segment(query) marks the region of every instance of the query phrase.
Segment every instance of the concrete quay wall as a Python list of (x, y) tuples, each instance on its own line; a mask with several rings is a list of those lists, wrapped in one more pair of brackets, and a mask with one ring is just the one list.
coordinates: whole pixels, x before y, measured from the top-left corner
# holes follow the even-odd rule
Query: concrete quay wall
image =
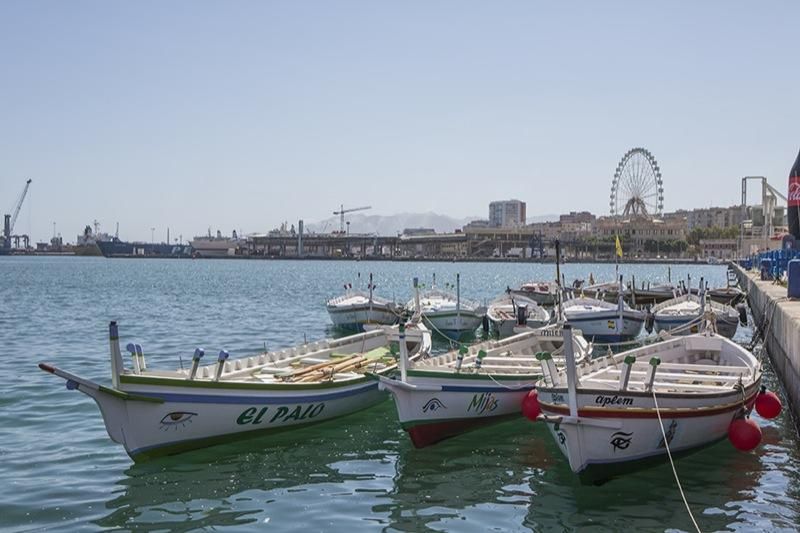
[(761, 281), (758, 273), (745, 270), (738, 265), (734, 265), (742, 289), (747, 292), (749, 304), (756, 324), (762, 329), (766, 326), (764, 338), (772, 364), (786, 391), (795, 420), (800, 420), (800, 300), (788, 300), (787, 289), (770, 281)]

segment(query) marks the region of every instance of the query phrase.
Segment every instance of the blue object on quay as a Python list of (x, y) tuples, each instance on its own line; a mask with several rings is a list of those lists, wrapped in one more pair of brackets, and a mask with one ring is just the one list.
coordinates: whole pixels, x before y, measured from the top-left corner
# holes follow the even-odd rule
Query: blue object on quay
[(800, 259), (794, 259), (788, 262), (788, 298), (800, 298)]

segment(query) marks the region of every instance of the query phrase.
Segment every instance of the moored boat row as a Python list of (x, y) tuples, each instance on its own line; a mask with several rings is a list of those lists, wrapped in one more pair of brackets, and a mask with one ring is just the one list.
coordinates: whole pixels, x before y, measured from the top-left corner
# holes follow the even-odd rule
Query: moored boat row
[[(433, 356), (430, 329), (447, 328), (424, 313), (436, 298), (455, 303), (456, 317), (482, 307), (460, 298), (460, 277), (456, 278), (455, 292), (433, 288), (421, 294), (415, 279), (415, 299), (406, 306), (414, 312), (409, 318), (375, 296), (372, 277), (364, 293), (349, 287), (332, 314), (352, 312), (352, 317), (338, 322), (366, 330), (337, 339), (328, 339), (232, 359), (223, 349), (210, 364), (203, 364), (204, 349), (195, 349), (190, 368), (149, 369), (141, 345), (128, 343), (129, 359), (123, 360), (116, 323), (110, 323), (111, 386), (103, 385), (44, 362), (39, 368), (65, 379), (67, 387), (92, 397), (99, 407), (109, 436), (137, 461), (342, 417), (392, 398), (400, 425), (419, 449), (485, 425), (524, 416), (545, 422), (574, 473), (593, 481), (663, 458), (664, 454), (688, 452), (728, 436), (737, 448), (752, 449), (757, 443), (750, 412), (760, 399), (761, 360), (728, 339), (727, 319), (738, 320), (735, 310), (707, 300), (705, 290), (678, 296), (646, 312), (626, 305), (620, 278), (616, 304), (584, 296), (558, 297), (553, 324), (549, 312), (534, 301), (510, 292), (484, 310), (500, 336), (468, 345), (454, 342), (452, 350)], [(654, 321), (657, 337), (642, 346), (631, 345), (651, 316)], [(596, 343), (611, 343), (619, 352), (593, 358)], [(368, 314), (384, 305), (398, 325), (380, 324), (380, 314)], [(680, 317), (674, 329), (663, 317)]]

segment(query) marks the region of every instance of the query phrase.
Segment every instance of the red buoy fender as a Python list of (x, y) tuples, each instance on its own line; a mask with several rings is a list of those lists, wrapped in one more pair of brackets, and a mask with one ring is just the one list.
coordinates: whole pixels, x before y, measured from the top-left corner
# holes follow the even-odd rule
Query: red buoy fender
[(741, 451), (749, 452), (757, 447), (761, 441), (762, 435), (761, 429), (755, 421), (750, 418), (737, 418), (732, 421), (729, 427), (728, 433), (728, 437), (733, 446)]
[(535, 390), (531, 390), (524, 398), (522, 404), (522, 412), (525, 417), (532, 421), (536, 421), (537, 417), (541, 414), (541, 408), (538, 401), (538, 392)]
[(757, 396), (755, 402), (755, 409), (760, 416), (766, 419), (772, 419), (778, 416), (782, 409), (782, 404), (780, 399), (773, 391), (766, 391), (766, 387), (762, 387), (762, 389)]

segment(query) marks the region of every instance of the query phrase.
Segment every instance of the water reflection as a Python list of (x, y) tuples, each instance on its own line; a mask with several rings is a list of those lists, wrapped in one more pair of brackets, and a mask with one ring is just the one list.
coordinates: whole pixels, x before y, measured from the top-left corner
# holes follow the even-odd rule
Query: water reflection
[[(254, 525), (269, 519), (286, 522), (279, 526), (285, 530), (300, 526), (286, 509), (293, 507), (291, 494), (312, 493), (317, 495), (335, 490), (348, 497), (369, 492), (371, 482), (382, 477), (381, 470), (385, 469), (385, 478), (390, 481), (398, 451), (396, 441), (386, 441), (386, 427), (390, 404), (386, 402), (377, 407), (349, 417), (290, 432), (209, 448), (132, 466), (125, 471), (106, 507), (110, 512), (94, 523), (102, 527), (129, 527), (133, 524), (144, 529), (188, 530), (201, 527)], [(382, 488), (378, 482), (379, 494), (387, 492)]]
[(375, 512), (389, 512), (390, 529), (404, 531), (418, 531), (428, 528), (432, 529), (485, 530), (493, 527), (505, 530), (519, 530), (529, 500), (535, 495), (531, 490), (529, 479), (550, 466), (556, 458), (540, 438), (530, 438), (531, 428), (523, 420), (500, 424), (472, 432), (421, 450), (413, 449), (405, 437), (403, 449), (397, 460), (393, 488), (389, 496), (390, 501), (374, 508)]

